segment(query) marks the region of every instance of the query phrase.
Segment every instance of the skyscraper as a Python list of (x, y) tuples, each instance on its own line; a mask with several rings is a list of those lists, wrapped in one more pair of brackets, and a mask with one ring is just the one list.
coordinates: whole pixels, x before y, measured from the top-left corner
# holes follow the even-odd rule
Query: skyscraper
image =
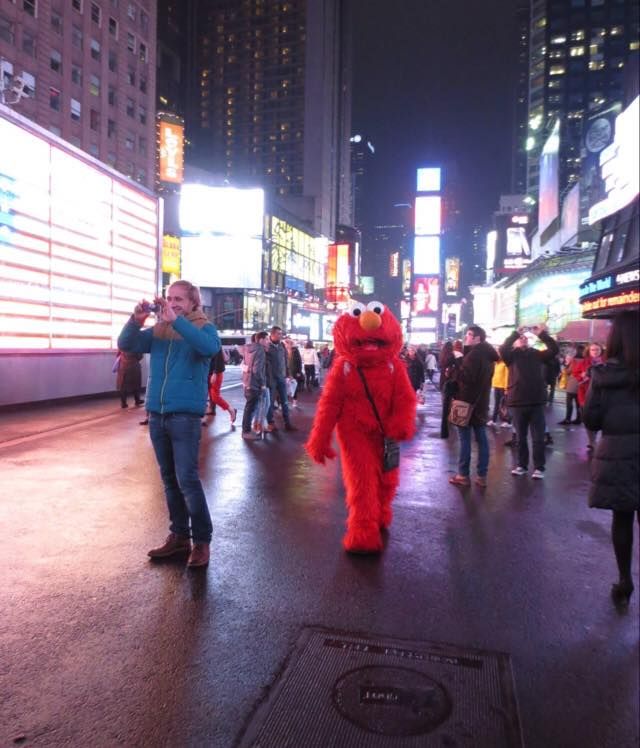
[(348, 8), (347, 0), (281, 0), (211, 0), (197, 6), (195, 34), (197, 89), (195, 107), (188, 103), (187, 110), (197, 112), (196, 122), (187, 121), (187, 135), (193, 142), (192, 158), (201, 166), (224, 176), (236, 185), (261, 185), (282, 205), (316, 231), (333, 238), (337, 224), (353, 224), (350, 171), (351, 75)]
[(514, 105), (515, 112), (514, 123), (514, 146), (512, 156), (511, 189), (514, 194), (524, 194), (526, 190), (527, 164), (527, 153), (526, 149), (529, 83), (529, 46), (530, 24), (530, 0), (519, 0), (516, 10), (518, 57), (517, 68), (516, 95)]
[(27, 95), (12, 105), (16, 111), (147, 187), (153, 187), (155, 172), (156, 0), (130, 0), (120, 3), (115, 0), (67, 0), (63, 3), (50, 0), (23, 0), (19, 3), (3, 2), (0, 7), (0, 73), (6, 86), (19, 86)]
[(623, 100), (623, 68), (631, 52), (638, 49), (638, 5), (636, 0), (573, 0), (562, 2), (554, 0), (532, 0), (530, 34), (528, 128), (526, 147), (528, 152), (527, 171), (527, 194), (537, 198), (539, 179), (539, 160), (542, 148), (556, 121), (560, 123), (559, 184), (561, 193), (578, 180), (580, 171), (580, 152), (583, 119), (592, 111)]

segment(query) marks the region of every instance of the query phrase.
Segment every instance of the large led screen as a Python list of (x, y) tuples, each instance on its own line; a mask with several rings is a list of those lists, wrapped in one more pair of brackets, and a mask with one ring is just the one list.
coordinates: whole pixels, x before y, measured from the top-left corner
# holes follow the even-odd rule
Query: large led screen
[(181, 252), (182, 276), (203, 287), (260, 289), (262, 285), (262, 239), (233, 236), (203, 236), (189, 237), (182, 237)]
[(414, 240), (414, 273), (417, 275), (438, 275), (440, 272), (440, 236), (416, 236)]
[(56, 142), (0, 117), (0, 307), (0, 349), (114, 349), (122, 327), (138, 300), (153, 297), (157, 289), (158, 225), (158, 202), (154, 197), (80, 157)]
[(540, 233), (544, 232), (559, 215), (559, 158), (560, 136), (560, 124), (557, 120), (554, 127), (544, 146), (540, 159), (540, 185), (538, 226)]
[(440, 291), (439, 288), (439, 277), (415, 276), (413, 282), (413, 311), (414, 315), (419, 316), (433, 314), (438, 312)]
[(437, 167), (427, 167), (417, 169), (417, 192), (440, 192), (441, 188), (441, 169)]
[(416, 197), (415, 208), (415, 235), (436, 235), (441, 233), (441, 196), (420, 196)]
[(219, 234), (257, 238), (262, 237), (264, 214), (264, 193), (262, 189), (242, 189), (227, 187), (214, 187), (198, 184), (184, 184), (181, 189), (179, 214), (180, 226), (183, 234)]
[(160, 119), (159, 124), (159, 174), (161, 182), (182, 183), (184, 175), (184, 127), (176, 123)]
[(447, 295), (455, 295), (458, 293), (460, 286), (460, 259), (456, 257), (448, 257), (445, 262), (445, 291)]

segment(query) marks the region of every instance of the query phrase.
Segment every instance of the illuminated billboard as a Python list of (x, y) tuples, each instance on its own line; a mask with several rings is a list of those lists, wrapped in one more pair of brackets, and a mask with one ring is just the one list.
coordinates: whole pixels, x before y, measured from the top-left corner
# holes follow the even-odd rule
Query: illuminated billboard
[(0, 117), (0, 308), (0, 349), (43, 349), (108, 350), (116, 347), (117, 337), (138, 300), (151, 297), (157, 292), (158, 227), (159, 213), (157, 199), (145, 191), (58, 142)]
[(250, 237), (203, 235), (182, 237), (181, 245), (182, 276), (190, 278), (200, 286), (216, 288), (235, 288), (258, 289), (262, 288), (262, 240)]
[(412, 265), (410, 260), (406, 259), (402, 261), (402, 292), (408, 294), (411, 290), (411, 285)]
[(286, 282), (295, 279), (311, 284), (316, 288), (323, 288), (326, 284), (325, 274), (327, 258), (327, 243), (299, 229), (288, 222), (275, 216), (271, 216), (267, 224), (270, 230), (271, 260), (271, 270), (286, 276)]
[(445, 259), (445, 295), (457, 295), (460, 285), (460, 259), (456, 257), (450, 257)]
[(338, 244), (330, 244), (328, 249), (327, 282), (327, 286), (340, 286), (348, 288), (350, 279), (349, 252), (349, 244), (344, 243)]
[(162, 182), (181, 184), (184, 178), (184, 126), (160, 118), (158, 122), (159, 162), (159, 177)]
[(440, 272), (440, 236), (416, 236), (414, 239), (414, 273), (417, 275), (438, 275)]
[(439, 277), (427, 276), (414, 276), (413, 282), (412, 307), (413, 314), (419, 316), (434, 314), (438, 313), (440, 290), (440, 281)]
[(262, 237), (264, 214), (264, 191), (260, 189), (243, 189), (227, 187), (214, 187), (198, 184), (184, 184), (181, 189), (179, 213), (180, 226), (183, 233), (192, 235), (205, 234), (218, 234), (258, 238)]
[(399, 277), (399, 259), (400, 255), (397, 251), (389, 254), (389, 277)]
[(417, 171), (417, 192), (440, 192), (441, 188), (441, 169), (438, 167), (429, 167), (425, 168), (419, 168)]
[(560, 122), (557, 120), (549, 137), (544, 145), (540, 159), (540, 188), (539, 201), (538, 228), (541, 234), (558, 218), (559, 212), (559, 158), (560, 136)]
[(436, 235), (441, 233), (441, 198), (438, 194), (428, 196), (417, 196), (415, 202), (415, 235)]
[(163, 236), (162, 247), (162, 272), (171, 274), (180, 277), (180, 238), (168, 234)]

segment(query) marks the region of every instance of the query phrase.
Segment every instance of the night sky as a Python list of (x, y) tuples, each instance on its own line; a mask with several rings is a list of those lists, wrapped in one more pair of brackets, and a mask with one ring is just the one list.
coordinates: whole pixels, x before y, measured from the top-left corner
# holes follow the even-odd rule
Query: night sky
[(352, 0), (354, 31), (353, 130), (369, 137), (376, 148), (376, 159), (366, 188), (371, 212), (367, 219), (376, 223), (394, 221), (394, 202), (410, 202), (415, 185), (413, 168), (422, 161), (452, 166), (454, 196), (467, 227), (488, 221), (497, 204), (499, 195), (510, 191), (517, 57), (516, 0)]

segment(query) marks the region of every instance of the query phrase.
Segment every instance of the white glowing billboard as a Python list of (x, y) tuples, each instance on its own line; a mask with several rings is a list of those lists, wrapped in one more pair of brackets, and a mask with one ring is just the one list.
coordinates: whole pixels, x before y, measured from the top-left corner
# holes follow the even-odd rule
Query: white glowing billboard
[(159, 212), (156, 198), (49, 136), (0, 117), (0, 308), (0, 349), (83, 350), (114, 349), (119, 334), (137, 301), (157, 292), (158, 230)]
[(438, 167), (426, 167), (417, 169), (417, 192), (440, 192), (441, 188), (441, 169)]
[(440, 272), (440, 236), (416, 236), (414, 240), (414, 258), (413, 267), (415, 275), (438, 275)]
[(218, 234), (262, 238), (264, 215), (264, 193), (262, 189), (242, 189), (227, 187), (214, 187), (198, 184), (184, 184), (181, 189), (179, 214), (180, 226), (183, 234)]
[(436, 235), (441, 233), (441, 197), (438, 195), (430, 195), (428, 196), (417, 196), (415, 202), (415, 235)]
[(218, 288), (260, 289), (262, 285), (262, 240), (250, 237), (201, 235), (201, 236), (183, 236), (181, 243), (181, 254), (182, 276), (194, 280), (199, 286)]

